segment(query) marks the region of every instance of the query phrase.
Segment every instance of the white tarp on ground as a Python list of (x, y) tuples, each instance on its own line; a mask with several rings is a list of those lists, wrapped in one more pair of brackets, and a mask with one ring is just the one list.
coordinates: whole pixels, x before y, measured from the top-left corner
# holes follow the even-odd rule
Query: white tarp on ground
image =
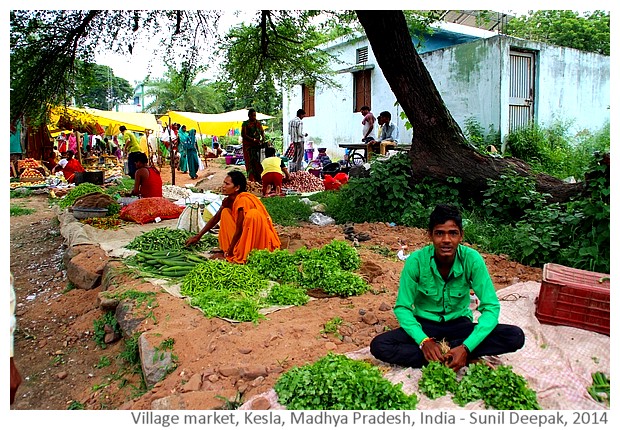
[[(514, 372), (524, 377), (528, 382), (529, 387), (536, 391), (539, 404), (545, 410), (588, 410), (607, 409), (606, 406), (593, 400), (586, 390), (592, 383), (591, 372), (602, 371), (610, 375), (610, 337), (605, 335), (572, 327), (541, 324), (535, 316), (535, 301), (540, 291), (540, 283), (534, 282), (517, 283), (497, 292), (501, 302), (500, 322), (519, 326), (524, 330), (526, 337), (525, 346), (517, 352), (489, 358), (493, 364), (511, 365)], [(394, 383), (403, 382), (402, 390), (408, 394), (416, 393), (419, 400), (417, 408), (421, 410), (486, 409), (482, 401), (472, 402), (462, 408), (453, 402), (449, 394), (433, 401), (418, 391), (418, 381), (421, 376), (421, 370), (390, 365), (390, 369), (384, 376)], [(277, 396), (273, 390), (250, 398), (238, 409), (250, 409), (254, 398), (265, 397), (271, 404), (271, 409), (285, 409), (277, 401)], [(353, 359), (368, 360), (376, 364), (385, 365), (370, 354), (369, 347), (345, 354)], [(462, 376), (464, 370), (460, 370), (458, 377)]]

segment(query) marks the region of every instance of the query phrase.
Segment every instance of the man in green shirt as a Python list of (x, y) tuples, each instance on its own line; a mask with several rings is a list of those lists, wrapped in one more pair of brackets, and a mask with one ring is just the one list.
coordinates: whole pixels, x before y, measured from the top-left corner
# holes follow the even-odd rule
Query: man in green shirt
[[(450, 205), (438, 205), (430, 216), (429, 233), (432, 243), (408, 256), (402, 272), (394, 312), (401, 327), (378, 335), (371, 341), (370, 350), (373, 355), (382, 361), (408, 367), (419, 368), (431, 361), (441, 361), (456, 371), (478, 357), (514, 352), (524, 346), (525, 338), (523, 331), (517, 326), (498, 323), (500, 304), (483, 258), (476, 250), (461, 244), (463, 237), (462, 218), (457, 209)], [(470, 289), (476, 294), (480, 302), (478, 308), (480, 315), (475, 324), (470, 306)], [(443, 338), (451, 349), (443, 355), (439, 344)]]
[(125, 144), (124, 150), (126, 154), (128, 154), (127, 158), (128, 168), (128, 172), (129, 176), (133, 179), (135, 178), (135, 173), (137, 169), (136, 164), (136, 157), (141, 151), (140, 145), (136, 137), (133, 132), (130, 131), (123, 125), (119, 127), (120, 132), (122, 133)]

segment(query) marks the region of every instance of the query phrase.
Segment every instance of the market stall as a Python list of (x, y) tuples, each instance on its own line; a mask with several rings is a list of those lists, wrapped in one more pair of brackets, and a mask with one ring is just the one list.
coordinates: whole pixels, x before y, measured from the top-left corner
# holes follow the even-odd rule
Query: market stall
[[(164, 117), (169, 117), (169, 123), (174, 123), (185, 124), (188, 129), (195, 128), (201, 134), (219, 136), (223, 136), (227, 135), (229, 130), (234, 129), (240, 129), (242, 122), (248, 120), (248, 109), (238, 109), (240, 110), (231, 111), (218, 114), (207, 114), (191, 112), (169, 111)], [(264, 120), (275, 118), (261, 113), (257, 113), (257, 120)]]

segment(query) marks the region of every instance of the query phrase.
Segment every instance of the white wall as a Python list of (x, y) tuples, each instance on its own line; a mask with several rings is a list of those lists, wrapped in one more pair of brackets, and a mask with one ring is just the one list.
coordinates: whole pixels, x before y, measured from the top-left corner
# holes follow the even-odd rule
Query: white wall
[[(550, 125), (554, 120), (573, 121), (571, 133), (586, 129), (597, 131), (610, 119), (610, 57), (502, 36), (496, 36), (422, 54), (421, 57), (452, 116), (464, 132), (466, 119), (474, 117), (487, 133), (490, 126), (504, 138), (508, 130), (509, 55), (511, 46), (537, 52), (535, 115), (536, 120), (541, 126)], [(337, 147), (339, 143), (361, 142), (361, 113), (353, 113), (353, 76), (351, 72), (343, 72), (333, 76), (342, 88), (317, 88), (315, 95), (315, 116), (304, 118), (304, 129), (315, 141), (321, 139), (321, 147), (326, 147), (332, 159), (339, 159), (345, 151)], [(379, 67), (375, 66), (371, 73), (372, 89), (371, 111), (377, 116), (383, 109), (392, 112), (392, 120), (398, 124), (401, 143), (409, 143), (412, 135), (399, 115), (402, 110), (394, 106), (395, 98)], [(376, 59), (366, 39), (362, 38), (331, 49), (345, 64), (333, 64), (333, 70), (343, 70), (354, 66), (356, 49), (368, 45), (368, 64), (376, 64)], [(301, 86), (296, 86), (283, 95), (284, 129), (287, 136), (288, 122), (302, 105)]]
[(549, 125), (556, 119), (564, 121), (574, 121), (570, 131), (574, 133), (587, 129), (595, 131), (601, 128), (610, 118), (610, 57), (573, 49), (509, 38), (511, 45), (535, 50), (540, 53), (538, 57), (536, 114), (539, 125)]

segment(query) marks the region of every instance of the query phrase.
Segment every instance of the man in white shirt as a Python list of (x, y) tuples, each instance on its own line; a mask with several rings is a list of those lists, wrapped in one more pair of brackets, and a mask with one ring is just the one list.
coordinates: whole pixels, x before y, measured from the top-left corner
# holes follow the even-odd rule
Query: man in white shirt
[(305, 117), (306, 113), (303, 109), (299, 109), (295, 118), (290, 121), (288, 129), (291, 144), (293, 145), (293, 153), (289, 168), (289, 172), (302, 171), (303, 169), (302, 165), (304, 153), (304, 137), (307, 137), (307, 133), (303, 133), (303, 126), (302, 119)]

